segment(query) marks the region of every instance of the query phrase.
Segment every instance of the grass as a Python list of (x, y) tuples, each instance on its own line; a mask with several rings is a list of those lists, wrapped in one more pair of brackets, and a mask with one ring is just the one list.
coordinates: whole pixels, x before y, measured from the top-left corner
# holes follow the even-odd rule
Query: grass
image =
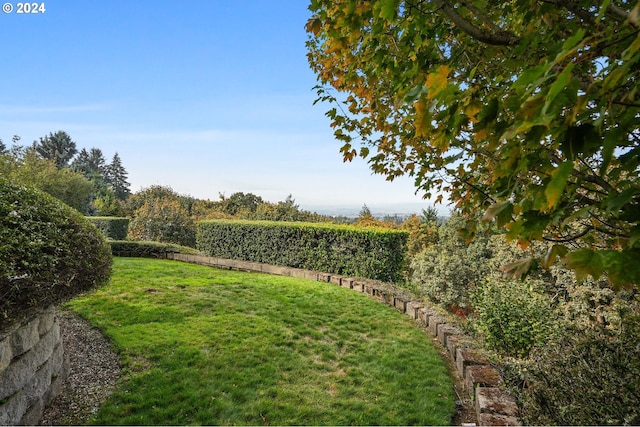
[(134, 258), (116, 258), (111, 283), (106, 287), (75, 299), (69, 303), (69, 307), (103, 330), (115, 343), (125, 366), (123, 380), (91, 422), (108, 425), (175, 425), (198, 424), (233, 425), (447, 425), (455, 412), (454, 390), (446, 366), (428, 338), (405, 316), (360, 294), (333, 285), (292, 278), (221, 270), (171, 261)]

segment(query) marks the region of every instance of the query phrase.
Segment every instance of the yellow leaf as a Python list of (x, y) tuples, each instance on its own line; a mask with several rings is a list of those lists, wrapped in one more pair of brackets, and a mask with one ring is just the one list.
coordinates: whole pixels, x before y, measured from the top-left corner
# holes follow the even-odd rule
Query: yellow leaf
[(440, 65), (435, 72), (431, 73), (427, 76), (427, 96), (430, 100), (434, 98), (447, 87), (447, 77), (450, 71), (449, 67), (444, 65)]
[(474, 100), (469, 103), (464, 109), (464, 111), (468, 118), (474, 123), (475, 123), (479, 120), (475, 117), (482, 109), (483, 105), (480, 101)]
[(430, 128), (430, 123), (431, 119), (428, 108), (428, 102), (424, 99), (420, 99), (414, 103), (415, 111), (416, 111), (414, 124), (416, 131), (416, 137), (428, 137)]

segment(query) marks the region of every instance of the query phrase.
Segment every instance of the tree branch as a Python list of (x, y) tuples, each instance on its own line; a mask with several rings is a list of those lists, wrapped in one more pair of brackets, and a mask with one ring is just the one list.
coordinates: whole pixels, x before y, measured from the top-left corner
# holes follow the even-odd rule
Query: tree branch
[[(596, 21), (594, 15), (590, 12), (580, 7), (578, 3), (574, 0), (542, 0), (546, 3), (550, 3), (564, 8), (591, 25), (595, 24)], [(629, 13), (623, 9), (613, 4), (609, 4), (606, 9), (606, 15), (619, 22), (623, 22), (628, 20), (629, 24), (633, 27), (637, 27), (637, 24), (629, 20)]]
[[(504, 46), (514, 45), (519, 42), (519, 38), (510, 32), (501, 30), (491, 32), (481, 29), (469, 22), (444, 0), (434, 0), (434, 4), (452, 21), (463, 31), (472, 37), (480, 41), (491, 45)], [(482, 12), (478, 17), (487, 24), (487, 18)], [(491, 24), (490, 27), (497, 28), (496, 24)]]

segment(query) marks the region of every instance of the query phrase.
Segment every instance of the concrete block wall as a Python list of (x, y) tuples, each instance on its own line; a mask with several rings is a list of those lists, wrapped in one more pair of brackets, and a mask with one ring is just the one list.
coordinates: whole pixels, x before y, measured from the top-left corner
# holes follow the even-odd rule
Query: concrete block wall
[(56, 316), (55, 307), (51, 306), (20, 323), (0, 332), (0, 425), (37, 425), (45, 407), (61, 391), (62, 383), (69, 371), (69, 362), (64, 353), (58, 320)]
[(442, 345), (456, 369), (456, 373), (462, 380), (475, 403), (477, 424), (483, 426), (520, 426), (517, 403), (501, 387), (503, 383), (499, 373), (490, 363), (487, 357), (477, 350), (470, 349), (473, 341), (434, 310), (426, 307), (424, 302), (414, 300), (391, 285), (371, 280), (348, 278), (339, 275), (245, 261), (223, 259), (204, 256), (169, 253), (166, 258), (220, 268), (258, 272), (315, 280), (321, 282), (330, 283), (366, 294), (380, 302), (395, 308), (415, 321)]

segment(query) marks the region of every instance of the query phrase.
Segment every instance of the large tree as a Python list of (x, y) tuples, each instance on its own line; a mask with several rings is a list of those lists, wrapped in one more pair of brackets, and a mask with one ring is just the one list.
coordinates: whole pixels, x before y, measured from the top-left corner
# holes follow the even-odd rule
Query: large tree
[(59, 131), (55, 133), (49, 133), (49, 136), (41, 137), (38, 141), (34, 141), (33, 146), (38, 154), (43, 158), (53, 160), (58, 168), (66, 167), (77, 152), (76, 144), (66, 132), (62, 131)]
[(81, 172), (89, 179), (96, 179), (94, 178), (104, 179), (107, 171), (107, 168), (105, 158), (101, 150), (94, 147), (88, 151), (84, 148), (82, 148), (71, 164), (74, 169)]
[(116, 151), (111, 162), (106, 169), (106, 180), (111, 187), (117, 199), (123, 201), (131, 194), (129, 182), (127, 180), (128, 173), (122, 164), (120, 157)]
[[(531, 241), (543, 239), (554, 243), (543, 263), (549, 265), (560, 256), (581, 276), (606, 274), (614, 286), (640, 284), (640, 188), (637, 177), (640, 170), (640, 4), (633, 1), (551, 0), (494, 1), (481, 0), (311, 0), (312, 17), (307, 22), (309, 63), (318, 77), (318, 100), (332, 104), (327, 114), (346, 161), (359, 155), (368, 159), (371, 169), (392, 179), (403, 174), (413, 176), (426, 197), (447, 193), (457, 209), (469, 216), (483, 211), (485, 220), (494, 220), (525, 248)], [(522, 273), (536, 263), (529, 258), (511, 268)]]

